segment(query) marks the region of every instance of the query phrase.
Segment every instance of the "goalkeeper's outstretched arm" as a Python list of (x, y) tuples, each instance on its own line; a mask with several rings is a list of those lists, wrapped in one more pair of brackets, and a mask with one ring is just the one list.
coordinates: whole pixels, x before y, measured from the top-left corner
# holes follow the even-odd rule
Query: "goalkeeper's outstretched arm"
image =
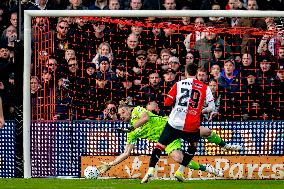
[(102, 173), (103, 173), (109, 170), (111, 167), (116, 165), (120, 163), (129, 157), (132, 150), (133, 148), (134, 150), (135, 146), (134, 144), (127, 144), (125, 147), (125, 149), (123, 153), (118, 156), (117, 156), (115, 160), (108, 163), (106, 162), (102, 162), (101, 161), (102, 165), (98, 166), (98, 168), (101, 174)]
[(120, 163), (129, 157), (131, 153), (132, 149), (136, 148), (135, 147), (135, 145), (133, 144), (127, 144), (125, 147), (125, 149), (123, 153), (116, 157), (116, 159), (114, 161), (110, 162), (109, 163), (110, 166), (114, 166)]

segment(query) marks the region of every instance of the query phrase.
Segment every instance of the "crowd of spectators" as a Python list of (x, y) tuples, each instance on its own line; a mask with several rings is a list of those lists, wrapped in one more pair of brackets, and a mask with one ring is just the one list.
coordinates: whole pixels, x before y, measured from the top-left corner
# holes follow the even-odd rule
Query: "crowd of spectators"
[[(216, 110), (209, 115), (204, 115), (204, 120), (275, 120), (284, 119), (282, 110), (284, 98), (283, 92), (284, 72), (284, 43), (283, 18), (235, 18), (215, 17), (203, 18), (199, 17), (165, 18), (119, 18), (111, 19), (75, 17), (48, 18), (38, 17), (33, 20), (33, 52), (31, 66), (32, 73), (31, 80), (32, 115), (34, 120), (117, 120), (116, 110), (120, 100), (128, 99), (129, 104), (147, 106), (149, 110), (165, 116), (169, 110), (162, 106), (165, 96), (171, 87), (176, 81), (184, 78), (184, 69), (186, 64), (197, 64), (199, 68), (197, 78), (210, 86), (216, 101)], [(170, 10), (191, 10), (195, 9), (212, 10), (284, 10), (284, 1), (278, 0), (261, 1), (251, 0), (140, 0), (42, 0), (31, 1), (21, 0), (22, 9), (35, 10), (128, 10), (157, 10), (161, 9)], [(8, 0), (0, 2), (0, 30), (2, 34), (1, 39), (0, 60), (0, 88), (4, 96), (6, 119), (14, 116), (14, 106), (21, 103), (21, 96), (11, 95), (17, 93), (22, 86), (20, 81), (15, 83), (15, 78), (22, 78), (22, 65), (21, 42), (18, 38), (17, 1)]]

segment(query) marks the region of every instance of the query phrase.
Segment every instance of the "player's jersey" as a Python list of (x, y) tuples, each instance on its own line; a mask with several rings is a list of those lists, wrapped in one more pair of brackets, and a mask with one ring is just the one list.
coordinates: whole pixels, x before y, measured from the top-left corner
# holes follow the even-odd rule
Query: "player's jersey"
[(181, 130), (188, 132), (195, 132), (199, 129), (200, 125), (200, 116), (204, 102), (205, 100), (207, 103), (215, 100), (210, 89), (207, 85), (202, 82), (192, 78), (187, 78), (189, 79), (182, 80), (176, 83), (169, 92), (166, 100), (164, 105), (169, 105), (175, 100), (176, 100), (174, 108), (173, 108), (169, 117), (169, 124), (176, 129)]
[(135, 144), (138, 138), (142, 138), (147, 139), (151, 141), (157, 142), (160, 136), (162, 131), (168, 120), (168, 117), (164, 117), (156, 115), (142, 107), (138, 106), (132, 110), (131, 121), (130, 119), (130, 124), (133, 125), (140, 119), (143, 112), (147, 112), (149, 119), (150, 120), (140, 127), (132, 131), (127, 134), (127, 144)]

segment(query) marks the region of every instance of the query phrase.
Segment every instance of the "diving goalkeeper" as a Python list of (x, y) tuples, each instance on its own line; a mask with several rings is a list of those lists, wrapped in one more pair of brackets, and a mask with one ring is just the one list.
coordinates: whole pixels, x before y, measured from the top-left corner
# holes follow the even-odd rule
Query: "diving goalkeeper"
[[(121, 105), (118, 109), (118, 113), (121, 119), (122, 120), (130, 123), (132, 129), (127, 134), (127, 139), (125, 149), (123, 153), (116, 157), (114, 161), (106, 163), (107, 162), (102, 162), (102, 165), (98, 166), (100, 173), (104, 173), (112, 167), (120, 163), (130, 156), (131, 151), (135, 148), (135, 143), (139, 138), (143, 139), (147, 139), (154, 142), (157, 142), (167, 122), (168, 117), (157, 116), (149, 111), (140, 106), (134, 107), (135, 108), (125, 105)], [(177, 162), (179, 163), (182, 161), (184, 152), (181, 151), (182, 144), (180, 139), (177, 139), (167, 146), (165, 150), (167, 154)], [(195, 170), (199, 170), (208, 172), (213, 174), (217, 176), (222, 176), (223, 172), (220, 170), (217, 171), (216, 169), (209, 165), (205, 166), (199, 164), (193, 160), (189, 163), (188, 167)], [(208, 141), (218, 144), (222, 143), (223, 147), (227, 145), (227, 149), (230, 149), (231, 145), (228, 146), (216, 133), (212, 132), (208, 138), (207, 136)], [(180, 181), (184, 181), (183, 175), (183, 171), (184, 167), (180, 167), (175, 173), (175, 177)], [(211, 131), (211, 130), (204, 127), (200, 129), (201, 137), (203, 133), (208, 135), (208, 130)], [(234, 148), (231, 149), (234, 150)]]

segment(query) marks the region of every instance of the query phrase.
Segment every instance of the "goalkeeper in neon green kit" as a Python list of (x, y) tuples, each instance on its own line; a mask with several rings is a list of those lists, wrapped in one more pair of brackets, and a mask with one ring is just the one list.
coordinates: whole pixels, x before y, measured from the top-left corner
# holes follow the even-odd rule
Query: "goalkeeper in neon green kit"
[[(100, 173), (103, 173), (110, 169), (111, 167), (116, 165), (123, 161), (130, 156), (131, 151), (135, 148), (135, 143), (139, 138), (146, 139), (151, 140), (149, 141), (157, 142), (163, 129), (167, 123), (168, 117), (158, 116), (148, 111), (142, 107), (138, 106), (133, 108), (126, 105), (121, 105), (118, 109), (118, 113), (120, 116), (121, 120), (125, 121), (130, 123), (132, 129), (127, 135), (127, 140), (124, 152), (118, 156), (116, 158), (114, 161), (107, 163), (102, 161), (102, 165), (98, 166)], [(165, 152), (178, 163), (182, 162), (184, 152), (181, 151), (181, 146), (182, 144), (180, 139), (177, 139), (166, 147)], [(204, 127), (202, 127), (200, 131), (201, 136), (207, 136), (208, 141), (218, 144), (224, 147), (227, 145), (227, 149), (234, 150), (239, 150), (234, 148), (234, 145), (229, 145), (222, 141), (221, 138), (209, 129)], [(223, 174), (221, 170), (217, 171), (212, 166), (208, 166), (201, 165), (194, 161), (191, 161), (188, 166), (190, 169), (205, 171), (213, 174), (217, 176), (222, 176)], [(184, 181), (183, 174), (184, 166), (180, 166), (178, 170), (176, 171), (175, 176), (179, 181)]]

